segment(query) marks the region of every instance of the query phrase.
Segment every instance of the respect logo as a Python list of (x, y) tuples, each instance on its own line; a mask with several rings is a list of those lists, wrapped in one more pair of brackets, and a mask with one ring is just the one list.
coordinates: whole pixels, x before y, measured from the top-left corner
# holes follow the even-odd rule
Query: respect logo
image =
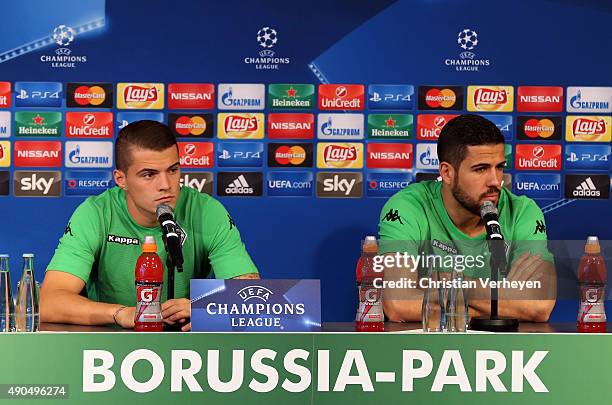
[(326, 142), (317, 144), (317, 168), (330, 168), (359, 169), (363, 168), (363, 143), (324, 143)]

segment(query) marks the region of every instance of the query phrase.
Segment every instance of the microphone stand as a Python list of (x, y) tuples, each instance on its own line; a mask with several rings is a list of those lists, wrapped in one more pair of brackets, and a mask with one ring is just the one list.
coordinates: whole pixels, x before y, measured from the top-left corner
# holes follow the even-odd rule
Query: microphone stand
[[(182, 265), (177, 266), (172, 259), (167, 244), (166, 236), (162, 236), (163, 241), (166, 252), (166, 265), (168, 273), (167, 278), (167, 300), (174, 299), (174, 289), (175, 285), (174, 280), (176, 271), (182, 273), (183, 271)], [(178, 321), (172, 325), (168, 324), (164, 324), (164, 331), (181, 331), (181, 328), (188, 322), (180, 323)]]
[[(470, 329), (474, 330), (496, 332), (518, 332), (519, 321), (515, 318), (503, 317), (498, 316), (498, 287), (491, 287), (491, 299), (490, 316), (472, 317), (470, 321)], [(491, 274), (491, 281), (496, 284), (499, 279), (499, 275), (505, 273), (506, 262), (504, 242), (503, 239), (490, 239), (487, 235), (489, 249), (491, 254), (490, 260)]]

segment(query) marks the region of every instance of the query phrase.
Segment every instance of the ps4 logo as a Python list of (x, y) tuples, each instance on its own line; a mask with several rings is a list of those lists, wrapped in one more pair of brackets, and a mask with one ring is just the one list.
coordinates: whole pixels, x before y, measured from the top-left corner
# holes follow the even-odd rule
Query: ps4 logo
[(572, 162), (578, 162), (578, 161), (582, 162), (586, 161), (591, 162), (607, 162), (608, 160), (608, 155), (594, 154), (586, 153), (580, 154), (579, 158), (577, 153), (571, 152), (568, 158), (567, 157), (567, 161)]
[(404, 101), (408, 101), (408, 102), (412, 101), (411, 96), (410, 94), (405, 94), (399, 93), (395, 94), (391, 93), (384, 94), (383, 98), (382, 96), (381, 98), (380, 93), (376, 92), (374, 92), (372, 96), (368, 99), (371, 101), (376, 102), (384, 101), (385, 102), (390, 101), (395, 102)]
[(232, 159), (257, 159), (261, 158), (261, 152), (240, 151), (236, 151), (232, 153), (231, 153), (227, 150), (223, 150), (223, 152), (217, 157), (220, 159), (225, 159), (223, 160)]
[(31, 97), (30, 95), (27, 91), (22, 89), (16, 97), (17, 98), (21, 100), (24, 100), (29, 98), (52, 99), (59, 99), (60, 97), (60, 92), (58, 91), (54, 92), (46, 91), (43, 92), (39, 91), (32, 91), (31, 93)]

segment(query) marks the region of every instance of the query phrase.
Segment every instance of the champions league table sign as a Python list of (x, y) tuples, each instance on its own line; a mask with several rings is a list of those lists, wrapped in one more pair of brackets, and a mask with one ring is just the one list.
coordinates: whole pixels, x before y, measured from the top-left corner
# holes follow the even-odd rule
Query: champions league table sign
[(320, 280), (237, 280), (193, 279), (191, 283), (191, 319), (193, 331), (217, 331), (256, 332), (265, 331), (290, 332), (319, 331), (321, 326)]

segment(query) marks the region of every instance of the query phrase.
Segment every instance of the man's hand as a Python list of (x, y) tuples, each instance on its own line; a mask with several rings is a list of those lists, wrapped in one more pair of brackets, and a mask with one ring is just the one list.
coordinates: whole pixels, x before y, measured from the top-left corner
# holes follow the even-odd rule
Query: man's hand
[(519, 258), (515, 260), (508, 275), (507, 279), (511, 281), (517, 280), (518, 281), (524, 281), (533, 279), (536, 272), (540, 269), (543, 264), (543, 261), (540, 254), (531, 255), (529, 251), (523, 253)]
[(118, 324), (123, 328), (129, 329), (133, 329), (135, 324), (134, 320), (135, 318), (135, 307), (127, 307), (120, 310), (115, 317), (117, 325)]
[[(176, 323), (184, 323), (188, 319), (190, 319), (191, 305), (191, 300), (184, 298), (178, 299), (171, 299), (163, 303), (161, 308), (162, 310), (162, 316), (165, 323), (172, 325)], [(191, 330), (191, 324), (190, 322), (181, 328), (182, 331), (187, 331)]]

